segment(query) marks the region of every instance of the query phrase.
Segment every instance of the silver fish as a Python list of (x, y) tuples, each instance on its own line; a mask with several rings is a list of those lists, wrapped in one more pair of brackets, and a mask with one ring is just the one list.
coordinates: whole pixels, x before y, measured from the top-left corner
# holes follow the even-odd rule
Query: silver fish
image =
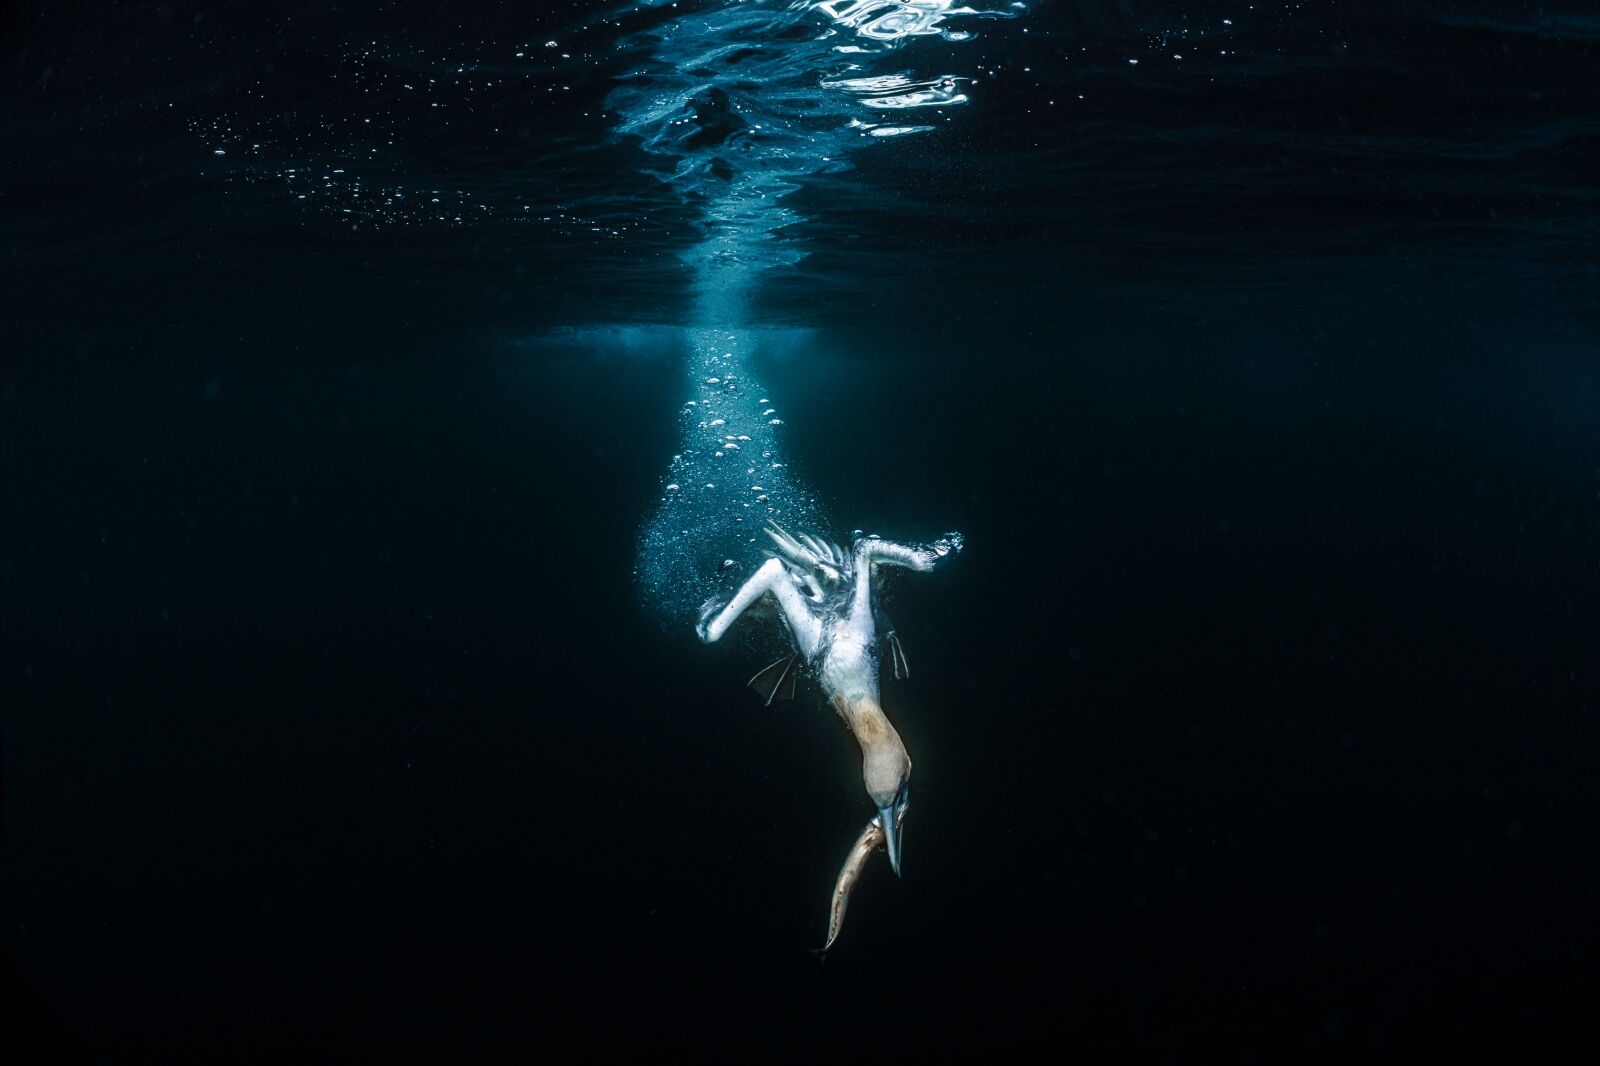
[(855, 843), (841, 868), (832, 897), (829, 924), (826, 942), (821, 950), (825, 952), (829, 950), (840, 933), (851, 893), (862, 873), (871, 854), (884, 846), (886, 838), (879, 816), (875, 816), (868, 824)]

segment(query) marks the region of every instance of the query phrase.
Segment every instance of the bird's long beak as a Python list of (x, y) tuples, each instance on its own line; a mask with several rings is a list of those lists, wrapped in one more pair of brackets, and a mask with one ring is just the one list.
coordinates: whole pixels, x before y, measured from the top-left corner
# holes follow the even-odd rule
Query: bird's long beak
[(889, 862), (896, 876), (900, 876), (902, 822), (896, 815), (895, 805), (891, 805), (879, 808), (879, 821), (884, 831), (886, 849)]

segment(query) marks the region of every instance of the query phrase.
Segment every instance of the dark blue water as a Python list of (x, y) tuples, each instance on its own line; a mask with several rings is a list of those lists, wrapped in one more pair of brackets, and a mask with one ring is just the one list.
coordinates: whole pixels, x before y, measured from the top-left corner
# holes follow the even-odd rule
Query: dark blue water
[[(1040, 3), (994, 18), (960, 15), (888, 44), (785, 4), (571, 5), (17, 5), (0, 14), (0, 767), (1, 1040), (25, 1061), (336, 1061), (527, 1054), (950, 1054), (1039, 1045), (1064, 1055), (1276, 1061), (1560, 1043), (1587, 1048), (1596, 952), (1600, 549), (1600, 21), (1574, 3)], [(869, 866), (836, 952), (816, 963), (834, 872), (867, 816), (857, 753), (812, 683), (793, 704), (763, 708), (742, 683), (764, 660), (761, 638), (701, 646), (689, 607), (758, 557), (714, 493), (669, 579), (649, 571), (676, 455), (711, 463), (683, 410), (711, 328), (737, 335), (737, 371), (772, 393), (785, 486), (768, 504), (914, 541), (957, 528), (968, 547), (949, 569), (900, 582), (891, 607), (914, 672), (883, 695), (917, 765), (902, 880)], [(926, 107), (866, 103), (931, 91)]]

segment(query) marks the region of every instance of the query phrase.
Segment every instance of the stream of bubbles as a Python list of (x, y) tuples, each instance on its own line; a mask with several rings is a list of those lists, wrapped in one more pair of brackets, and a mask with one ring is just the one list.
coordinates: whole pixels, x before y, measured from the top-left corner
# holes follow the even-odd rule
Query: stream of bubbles
[(680, 405), (680, 443), (662, 482), (661, 495), (639, 538), (636, 571), (647, 600), (672, 618), (680, 617), (737, 582), (760, 559), (761, 531), (768, 520), (827, 536), (834, 531), (814, 491), (791, 472), (781, 446), (787, 412), (753, 372), (763, 333), (750, 319), (751, 296), (766, 272), (797, 262), (804, 253), (783, 231), (800, 219), (782, 200), (807, 177), (848, 168), (848, 153), (865, 144), (936, 131), (949, 108), (966, 103), (970, 76), (918, 73), (898, 62), (913, 41), (926, 61), (951, 62), (952, 48), (972, 39), (975, 20), (1016, 17), (1023, 4), (983, 12), (948, 0), (713, 0), (698, 3), (651, 0), (628, 11), (654, 15), (652, 24), (623, 41), (644, 59), (611, 96), (620, 135), (636, 137), (683, 197), (699, 206), (701, 239), (688, 254), (695, 296), (685, 336), (687, 381)]

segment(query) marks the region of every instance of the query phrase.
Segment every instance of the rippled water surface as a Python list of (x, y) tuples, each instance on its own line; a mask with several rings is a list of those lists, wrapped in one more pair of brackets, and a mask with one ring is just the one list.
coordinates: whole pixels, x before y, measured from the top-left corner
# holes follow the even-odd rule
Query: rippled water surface
[[(575, 1039), (593, 1055), (959, 1054), (1043, 1042), (1058, 1055), (1286, 1060), (1553, 1042), (1593, 1049), (1587, 990), (1593, 987), (1600, 497), (1600, 21), (1579, 4), (801, 0), (459, 5), (170, 3), (16, 5), (0, 14), (0, 934), (6, 1042), (63, 1061), (337, 1061), (546, 1053)], [(888, 589), (912, 678), (884, 681), (884, 703), (917, 764), (902, 879), (869, 864), (837, 950), (816, 962), (833, 876), (866, 817), (858, 756), (813, 685), (770, 709), (742, 686), (776, 646), (755, 622), (713, 647), (694, 639), (695, 612), (760, 563), (767, 520), (830, 537), (966, 535), (960, 559)]]

